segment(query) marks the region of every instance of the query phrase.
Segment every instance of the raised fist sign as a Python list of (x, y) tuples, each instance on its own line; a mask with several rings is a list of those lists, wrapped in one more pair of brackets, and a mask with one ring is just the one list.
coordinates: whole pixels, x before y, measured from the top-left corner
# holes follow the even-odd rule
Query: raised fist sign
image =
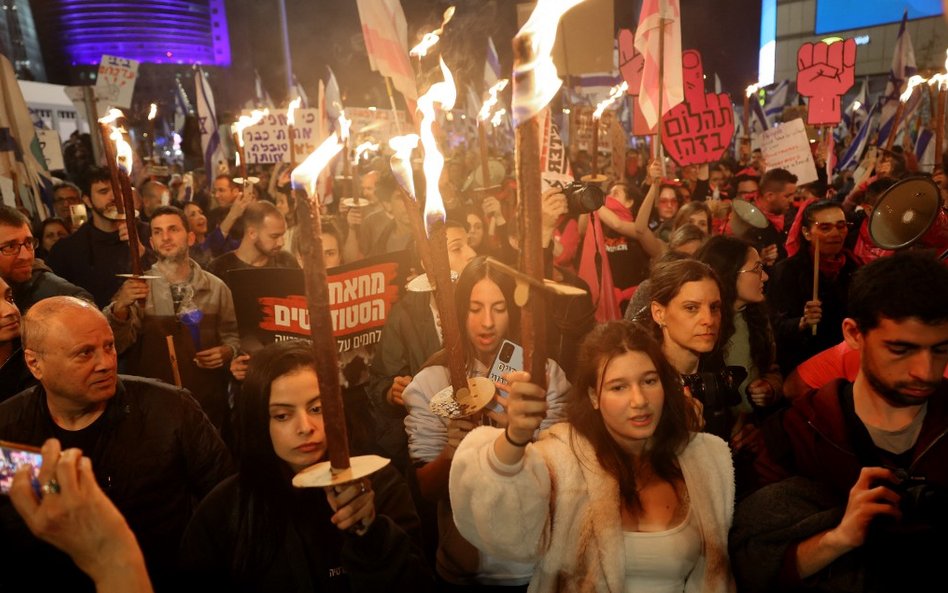
[(634, 34), (628, 29), (620, 29), (618, 38), (619, 58), (619, 69), (623, 79), (628, 83), (628, 89), (627, 94), (632, 95), (638, 95), (641, 87), (642, 73), (644, 65), (644, 56), (634, 47)]
[(797, 82), (797, 90), (801, 95), (809, 98), (807, 123), (811, 125), (834, 125), (839, 123), (841, 119), (840, 99), (853, 86), (855, 78), (856, 44), (853, 38), (844, 40), (838, 40), (828, 44), (822, 41), (804, 43), (798, 50), (797, 63), (798, 67)]
[(687, 50), (682, 53), (684, 92), (684, 101), (667, 113), (661, 121), (663, 146), (670, 156), (681, 166), (707, 163), (719, 160), (729, 145), (734, 132), (733, 108), (728, 94), (705, 93), (703, 69), (700, 53), (694, 50)]

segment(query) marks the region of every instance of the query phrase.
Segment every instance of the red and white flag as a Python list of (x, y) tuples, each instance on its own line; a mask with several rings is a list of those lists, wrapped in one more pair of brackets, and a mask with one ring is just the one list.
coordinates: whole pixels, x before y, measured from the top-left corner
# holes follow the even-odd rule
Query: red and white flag
[(417, 101), (418, 93), (408, 53), (407, 30), (407, 23), (399, 0), (357, 0), (362, 29), (371, 69), (391, 79), (394, 86), (407, 100)]
[[(680, 14), (679, 0), (644, 0), (634, 40), (635, 47), (644, 57), (644, 62), (639, 93), (639, 104), (649, 127), (654, 127), (665, 113), (684, 100), (682, 72)], [(663, 42), (664, 74), (659, 78), (660, 46)], [(661, 83), (663, 90), (661, 101), (661, 113), (659, 113), (659, 87)], [(664, 40), (659, 40), (664, 29)]]

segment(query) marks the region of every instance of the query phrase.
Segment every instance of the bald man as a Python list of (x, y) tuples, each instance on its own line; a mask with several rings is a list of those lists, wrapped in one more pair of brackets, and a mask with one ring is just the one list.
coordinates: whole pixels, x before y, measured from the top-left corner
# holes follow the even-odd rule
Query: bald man
[[(105, 316), (93, 305), (73, 297), (53, 297), (36, 303), (22, 319), (24, 357), (30, 372), (41, 383), (0, 404), (0, 439), (39, 447), (47, 438), (56, 437), (64, 448), (79, 448), (91, 459), (102, 488), (127, 520), (141, 545), (156, 587), (169, 582), (179, 541), (196, 503), (233, 470), (230, 456), (217, 432), (188, 392), (150, 379), (118, 375), (114, 337)], [(92, 584), (64, 555), (32, 536), (4, 497), (0, 502), (0, 555), (6, 566), (16, 566), (18, 570), (0, 571), (0, 590), (20, 590), (35, 585), (39, 574), (47, 590), (82, 590)]]

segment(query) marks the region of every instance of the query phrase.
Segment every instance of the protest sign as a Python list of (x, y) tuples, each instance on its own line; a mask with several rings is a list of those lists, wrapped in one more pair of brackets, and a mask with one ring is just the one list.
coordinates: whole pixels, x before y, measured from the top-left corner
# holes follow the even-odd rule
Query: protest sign
[[(378, 344), (382, 328), (405, 282), (408, 268), (408, 254), (403, 251), (370, 258), (328, 270), (331, 315), (340, 355), (361, 347)], [(270, 268), (249, 268), (228, 271), (243, 350), (250, 352), (275, 341), (310, 337), (310, 326), (303, 273), (302, 269)]]
[[(616, 159), (624, 164), (626, 137), (619, 122), (615, 111), (606, 109), (601, 117), (599, 134), (598, 153), (599, 172), (614, 179), (621, 179), (622, 167), (618, 170), (614, 169)], [(570, 144), (572, 150), (591, 152), (592, 148), (593, 114), (595, 106), (575, 106), (570, 112), (571, 124)], [(619, 153), (614, 159), (614, 151)]]
[(797, 91), (801, 96), (809, 97), (807, 123), (811, 125), (837, 125), (842, 117), (840, 103), (842, 98), (854, 84), (857, 47), (854, 38), (844, 40), (838, 39), (828, 43), (824, 41), (803, 43), (799, 49), (797, 56)]
[(397, 111), (397, 118), (390, 109), (381, 109), (350, 107), (346, 107), (345, 112), (346, 117), (351, 120), (350, 133), (357, 144), (371, 137), (376, 143), (387, 145), (388, 140), (392, 137), (410, 132), (412, 126), (408, 124), (405, 111)]
[(539, 114), (541, 144), (540, 157), (541, 186), (544, 191), (553, 187), (564, 187), (574, 180), (568, 163), (566, 151), (556, 125), (553, 123), (550, 110), (546, 108)]
[(667, 152), (680, 166), (709, 163), (720, 159), (729, 146), (734, 132), (733, 108), (728, 94), (705, 93), (703, 68), (700, 53), (691, 49), (682, 53), (682, 68), (685, 100), (671, 109), (662, 119), (662, 144)]
[(109, 55), (102, 55), (97, 75), (95, 88), (96, 98), (98, 103), (110, 106), (127, 109), (131, 107), (135, 84), (138, 72), (139, 62), (137, 61)]
[[(288, 125), (285, 111), (273, 111), (266, 116), (257, 124), (244, 129), (244, 151), (248, 164), (269, 164), (281, 162), (289, 163), (289, 150)], [(299, 162), (314, 151), (322, 140), (319, 136), (319, 110), (315, 108), (297, 109), (294, 114), (294, 131), (295, 153)]]
[(36, 133), (47, 165), (47, 169), (51, 171), (61, 170), (65, 169), (61, 145), (61, 141), (58, 132), (55, 130), (41, 129), (37, 128)]
[(797, 176), (797, 184), (801, 185), (815, 181), (818, 177), (805, 126), (802, 119), (798, 118), (764, 131), (759, 135), (762, 155), (768, 169), (780, 168), (785, 169)]

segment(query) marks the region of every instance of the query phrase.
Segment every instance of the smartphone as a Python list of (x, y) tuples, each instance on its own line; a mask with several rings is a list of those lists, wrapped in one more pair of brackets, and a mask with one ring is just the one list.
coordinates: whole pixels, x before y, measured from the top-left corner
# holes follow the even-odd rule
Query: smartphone
[(0, 494), (8, 495), (14, 476), (18, 468), (28, 464), (32, 466), (32, 479), (34, 491), (39, 492), (38, 474), (42, 459), (39, 448), (4, 441), (0, 441)]
[[(502, 344), (488, 373), (488, 378), (493, 381), (503, 384), (507, 384), (507, 382), (503, 377), (504, 374), (514, 371), (523, 371), (523, 348), (519, 345), (509, 340), (505, 340)], [(493, 402), (489, 407), (495, 411), (502, 412), (503, 408), (499, 403)], [(506, 398), (506, 392), (501, 391), (502, 396)]]
[(75, 204), (70, 206), (70, 216), (73, 229), (77, 228), (83, 224), (88, 220), (88, 216), (86, 208), (84, 204)]

